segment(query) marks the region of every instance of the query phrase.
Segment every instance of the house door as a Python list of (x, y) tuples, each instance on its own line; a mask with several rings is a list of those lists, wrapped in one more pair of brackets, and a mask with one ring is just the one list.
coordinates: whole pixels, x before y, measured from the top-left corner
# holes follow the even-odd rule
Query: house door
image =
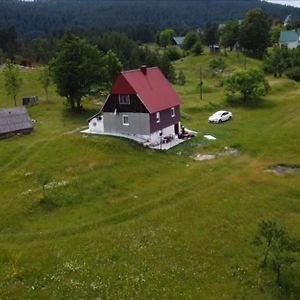
[(179, 125), (177, 122), (174, 126), (175, 134), (178, 135), (179, 133)]

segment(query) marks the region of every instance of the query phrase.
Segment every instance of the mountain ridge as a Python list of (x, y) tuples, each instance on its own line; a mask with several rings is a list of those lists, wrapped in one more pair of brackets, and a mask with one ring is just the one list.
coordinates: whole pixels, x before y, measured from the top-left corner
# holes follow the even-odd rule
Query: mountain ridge
[(169, 1), (165, 0), (161, 1), (129, 0), (106, 0), (102, 1), (92, 0), (75, 0), (71, 1), (63, 0), (41, 0), (32, 2), (15, 0), (11, 1), (5, 0), (0, 0), (0, 27), (4, 27), (15, 26), (18, 32), (23, 35), (37, 36), (49, 34), (50, 32), (62, 30), (67, 27), (80, 29), (105, 28), (116, 29), (131, 26), (136, 26), (145, 25), (150, 26), (158, 30), (167, 27), (172, 27), (181, 32), (192, 27), (203, 27), (205, 24), (214, 22), (220, 23), (227, 19), (232, 18), (242, 19), (246, 12), (253, 7), (261, 7), (265, 12), (278, 17), (282, 19), (289, 14), (300, 17), (300, 8), (297, 8), (264, 2), (257, 0), (208, 0), (192, 1), (175, 0)]

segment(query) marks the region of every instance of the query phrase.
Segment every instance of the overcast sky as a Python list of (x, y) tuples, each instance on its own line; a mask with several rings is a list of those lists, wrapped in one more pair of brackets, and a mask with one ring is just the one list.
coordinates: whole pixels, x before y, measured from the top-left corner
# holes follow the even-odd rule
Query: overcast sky
[(271, 2), (280, 4), (284, 4), (294, 6), (300, 7), (300, 0), (268, 0), (268, 2)]

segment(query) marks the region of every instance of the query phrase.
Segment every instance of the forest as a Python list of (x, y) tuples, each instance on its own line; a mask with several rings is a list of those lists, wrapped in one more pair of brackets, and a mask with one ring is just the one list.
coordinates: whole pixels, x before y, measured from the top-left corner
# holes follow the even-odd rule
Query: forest
[(202, 27), (211, 22), (220, 23), (229, 18), (241, 19), (250, 8), (257, 7), (262, 7), (265, 12), (271, 15), (283, 18), (290, 14), (296, 17), (300, 15), (300, 9), (263, 2), (259, 0), (207, 0), (189, 1), (175, 0), (171, 1), (117, 0), (104, 1), (92, 0), (87, 0), (83, 1), (79, 0), (37, 0), (33, 2), (27, 2), (15, 0), (0, 0), (0, 28), (15, 27), (19, 35), (33, 37), (40, 36), (44, 36), (54, 32), (60, 32), (67, 27), (77, 32), (84, 31), (88, 31), (95, 34), (101, 29), (116, 29), (121, 30), (134, 39), (148, 42), (154, 39), (155, 32), (167, 27), (173, 27), (179, 34), (183, 34), (191, 28)]

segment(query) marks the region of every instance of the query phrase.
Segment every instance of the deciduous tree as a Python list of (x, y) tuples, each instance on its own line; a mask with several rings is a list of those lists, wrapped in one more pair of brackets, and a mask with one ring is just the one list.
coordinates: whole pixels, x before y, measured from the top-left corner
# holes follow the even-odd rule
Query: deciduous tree
[(287, 268), (291, 266), (296, 260), (295, 253), (299, 252), (299, 241), (291, 237), (287, 231), (281, 225), (274, 221), (267, 220), (259, 223), (257, 233), (254, 242), (262, 251), (262, 260), (261, 267), (265, 267), (269, 266), (276, 274), (276, 283), (281, 287), (282, 279), (282, 274), (283, 268)]
[(271, 52), (267, 55), (264, 61), (264, 70), (269, 73), (272, 73), (276, 78), (277, 76), (281, 77), (283, 72), (286, 70), (288, 65), (284, 57), (283, 50), (280, 48), (273, 48)]
[(194, 31), (191, 31), (187, 33), (183, 41), (183, 48), (186, 50), (190, 50), (195, 44), (199, 39), (199, 37), (198, 33)]
[(239, 27), (239, 21), (235, 19), (233, 19), (225, 22), (225, 26), (221, 29), (219, 33), (220, 37), (220, 43), (224, 48), (226, 53), (226, 48), (230, 47), (230, 50), (231, 52), (234, 46), (238, 41), (240, 25)]
[(166, 29), (165, 29), (159, 33), (158, 41), (160, 46), (165, 47), (172, 44), (172, 38), (174, 37), (175, 33), (176, 32), (172, 29), (168, 29), (170, 28)]
[(8, 60), (7, 59), (6, 65), (3, 72), (4, 74), (4, 83), (7, 95), (12, 97), (14, 102), (14, 105), (17, 106), (17, 96), (22, 84), (22, 79), (20, 75), (20, 71), (18, 67), (12, 61)]
[(66, 32), (62, 41), (58, 52), (54, 59), (50, 62), (50, 67), (53, 77), (54, 82), (56, 85), (59, 95), (67, 98), (68, 104), (74, 109), (80, 110), (82, 106), (81, 103), (82, 97), (88, 94), (93, 86), (105, 81), (106, 77), (105, 63), (104, 54), (99, 51), (96, 47), (90, 44), (85, 40), (75, 36), (69, 32)]
[(242, 23), (240, 29), (240, 34), (239, 39), (241, 47), (243, 48), (251, 54), (257, 57), (262, 57), (266, 49), (270, 43), (270, 33), (271, 23), (267, 15), (263, 12), (261, 8), (254, 8), (247, 13), (245, 19)]
[(256, 99), (260, 96), (266, 95), (270, 91), (270, 87), (264, 76), (264, 74), (262, 71), (255, 69), (248, 69), (250, 70), (236, 72), (227, 78), (222, 81), (225, 87), (225, 91), (229, 92), (230, 94), (241, 93), (243, 102), (248, 102), (252, 100)]
[(49, 99), (48, 94), (48, 90), (51, 83), (52, 77), (51, 79), (51, 74), (50, 70), (48, 66), (45, 66), (40, 72), (39, 76), (39, 80), (42, 86), (46, 96), (46, 101), (48, 102)]

